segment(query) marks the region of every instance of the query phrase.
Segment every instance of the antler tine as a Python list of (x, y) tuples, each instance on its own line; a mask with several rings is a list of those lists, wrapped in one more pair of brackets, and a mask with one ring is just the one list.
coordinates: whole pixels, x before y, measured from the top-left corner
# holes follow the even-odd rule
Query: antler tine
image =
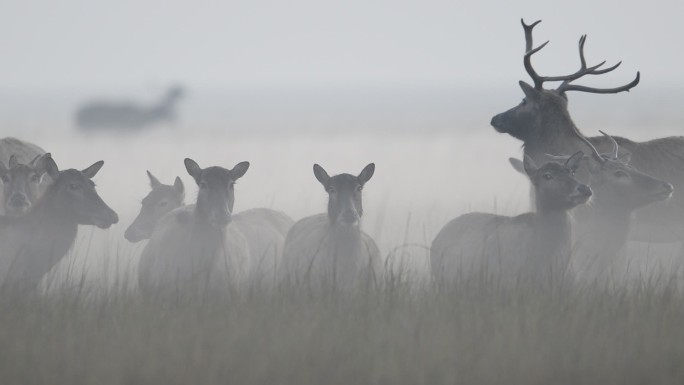
[(601, 130), (598, 131), (605, 136), (612, 142), (613, 146), (613, 150), (611, 154), (611, 157), (614, 159), (618, 159), (618, 154), (619, 146), (617, 142), (614, 138), (603, 131)]
[(542, 86), (545, 79), (536, 73), (531, 63), (531, 56), (546, 46), (550, 42), (547, 41), (538, 47), (533, 48), (533, 40), (532, 33), (535, 26), (541, 22), (541, 20), (538, 20), (529, 25), (524, 22), (524, 19), (521, 19), (521, 23), (524, 29), (526, 45), (525, 53), (524, 58), (524, 66), (527, 72), (533, 80), (535, 88), (541, 90)]
[(590, 141), (583, 135), (579, 133), (577, 133), (579, 139), (583, 141), (590, 149), (593, 157), (594, 157), (597, 162), (601, 163), (601, 164), (606, 162), (606, 160), (598, 151)]
[(601, 94), (616, 93), (627, 91), (627, 92), (638, 84), (640, 80), (640, 72), (637, 72), (635, 79), (631, 82), (625, 85), (618, 87), (605, 89), (601, 88), (596, 88), (578, 85), (574, 85), (564, 82), (557, 90), (560, 94), (569, 91), (578, 91)]

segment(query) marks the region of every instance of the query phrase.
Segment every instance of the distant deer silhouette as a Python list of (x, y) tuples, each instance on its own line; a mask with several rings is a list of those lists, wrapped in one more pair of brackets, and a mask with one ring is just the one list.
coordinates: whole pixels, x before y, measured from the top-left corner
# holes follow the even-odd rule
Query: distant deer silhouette
[(83, 130), (138, 130), (159, 122), (173, 122), (175, 118), (175, 107), (177, 102), (184, 94), (183, 87), (175, 86), (170, 88), (166, 94), (158, 103), (147, 106), (140, 105), (130, 101), (97, 101), (85, 104), (76, 112), (76, 125)]

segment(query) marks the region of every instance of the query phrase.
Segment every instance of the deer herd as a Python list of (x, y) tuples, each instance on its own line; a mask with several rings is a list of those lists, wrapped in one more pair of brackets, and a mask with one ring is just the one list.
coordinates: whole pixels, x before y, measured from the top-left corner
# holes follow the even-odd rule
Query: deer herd
[[(555, 283), (603, 282), (617, 272), (619, 257), (628, 241), (655, 242), (684, 242), (684, 137), (669, 137), (640, 142), (604, 134), (586, 138), (573, 122), (568, 111), (568, 94), (572, 91), (604, 94), (628, 91), (639, 83), (639, 72), (631, 83), (615, 88), (594, 88), (573, 83), (588, 75), (600, 75), (617, 69), (620, 63), (604, 69), (605, 62), (588, 66), (584, 56), (585, 35), (579, 39), (579, 69), (570, 75), (539, 76), (530, 59), (549, 42), (534, 47), (532, 30), (540, 21), (528, 25), (523, 22), (526, 46), (523, 64), (533, 83), (519, 82), (525, 97), (520, 104), (493, 117), (490, 124), (500, 133), (506, 133), (523, 142), (524, 159), (511, 159), (511, 164), (530, 181), (533, 212), (511, 217), (478, 212), (464, 214), (448, 222), (438, 233), (430, 247), (430, 269), (435, 282), (443, 284), (474, 275), (502, 284), (525, 282), (548, 288)], [(124, 233), (129, 242), (147, 241), (139, 259), (138, 286), (144, 292), (159, 290), (224, 292), (251, 285), (272, 288), (285, 281), (313, 286), (329, 285), (345, 290), (383, 285), (386, 265), (374, 240), (361, 229), (363, 188), (375, 174), (373, 162), (357, 173), (332, 175), (316, 163), (312, 172), (328, 196), (327, 213), (307, 217), (295, 222), (283, 212), (260, 207), (234, 214), (235, 182), (249, 172), (250, 162), (241, 162), (230, 168), (215, 166), (203, 167), (188, 157), (184, 167), (197, 186), (197, 200), (186, 205), (184, 184), (179, 177), (170, 185), (164, 184), (148, 171), (151, 190), (143, 200), (140, 212)], [(118, 215), (99, 197), (92, 179), (104, 165), (102, 160), (82, 169), (60, 170), (51, 155), (35, 145), (12, 138), (0, 140), (0, 177), (3, 185), (0, 212), (0, 287), (34, 291), (43, 277), (64, 257), (76, 239), (78, 225), (91, 225), (106, 229), (118, 222)], [(550, 82), (561, 82), (556, 89), (542, 87)]]

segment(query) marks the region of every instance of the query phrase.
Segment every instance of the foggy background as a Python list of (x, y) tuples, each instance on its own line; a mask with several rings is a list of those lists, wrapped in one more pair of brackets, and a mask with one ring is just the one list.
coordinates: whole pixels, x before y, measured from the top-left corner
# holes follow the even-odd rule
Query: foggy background
[[(133, 263), (140, 245), (131, 246), (121, 237), (148, 190), (147, 169), (168, 184), (179, 174), (186, 184), (186, 203), (194, 200), (196, 187), (183, 168), (184, 157), (192, 157), (203, 167), (219, 165), (229, 168), (246, 159), (252, 166), (236, 188), (236, 212), (253, 207), (270, 207), (284, 211), (296, 219), (325, 210), (326, 195), (311, 171), (312, 163), (320, 163), (330, 174), (359, 172), (367, 163), (376, 162), (376, 173), (364, 191), (365, 229), (376, 238), (384, 255), (407, 241), (427, 246), (444, 223), (462, 212), (477, 210), (514, 214), (528, 210), (526, 179), (511, 170), (507, 158), (520, 155), (520, 142), (496, 132), (488, 125), (492, 116), (516, 105), (522, 97), (517, 80), (529, 80), (523, 68), (524, 39), (520, 20), (544, 20), (535, 30), (535, 45), (552, 40), (532, 61), (542, 75), (567, 74), (578, 69), (577, 42), (581, 34), (588, 34), (585, 50), (588, 63), (624, 61), (619, 69), (607, 75), (580, 80), (578, 84), (611, 87), (628, 83), (641, 70), (641, 82), (632, 92), (615, 95), (569, 94), (571, 115), (586, 135), (596, 135), (599, 129), (636, 140), (679, 134), (684, 126), (684, 52), (682, 48), (684, 3), (676, 1), (579, 1), (564, 3), (541, 1), (499, 2), (463, 1), (256, 1), (200, 2), (193, 1), (39, 2), (0, 1), (0, 136), (16, 136), (50, 150), (60, 168), (83, 168), (103, 158), (105, 166), (95, 179), (101, 196), (120, 214), (120, 223), (107, 232), (83, 227), (80, 236), (107, 240), (112, 249)], [(129, 101), (144, 105), (154, 103), (175, 83), (188, 91), (177, 107), (178, 121), (127, 134), (77, 131), (73, 118), (78, 107), (93, 100)]]

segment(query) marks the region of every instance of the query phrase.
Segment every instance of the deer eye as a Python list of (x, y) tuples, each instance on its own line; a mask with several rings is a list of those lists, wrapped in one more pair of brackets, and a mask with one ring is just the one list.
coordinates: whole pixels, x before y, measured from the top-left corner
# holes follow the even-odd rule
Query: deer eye
[(328, 190), (328, 193), (332, 194), (336, 193), (336, 189), (333, 187), (328, 187), (327, 192)]
[(73, 191), (81, 189), (79, 185), (75, 183), (71, 183), (69, 186), (69, 189)]
[(32, 175), (30, 180), (32, 180), (30, 181), (36, 183), (40, 181), (40, 177), (39, 176), (34, 174), (35, 175)]
[(614, 174), (616, 177), (620, 178), (624, 178), (628, 176), (627, 173), (621, 170), (617, 170)]
[(168, 206), (168, 202), (166, 201), (162, 201), (159, 203), (159, 207), (160, 207), (164, 208)]
[(553, 179), (553, 175), (549, 173), (545, 173), (544, 175), (543, 173), (543, 178), (546, 180), (551, 180)]
[(360, 186), (357, 186), (356, 190), (357, 192), (361, 192), (363, 190), (363, 186), (362, 185), (358, 185)]

